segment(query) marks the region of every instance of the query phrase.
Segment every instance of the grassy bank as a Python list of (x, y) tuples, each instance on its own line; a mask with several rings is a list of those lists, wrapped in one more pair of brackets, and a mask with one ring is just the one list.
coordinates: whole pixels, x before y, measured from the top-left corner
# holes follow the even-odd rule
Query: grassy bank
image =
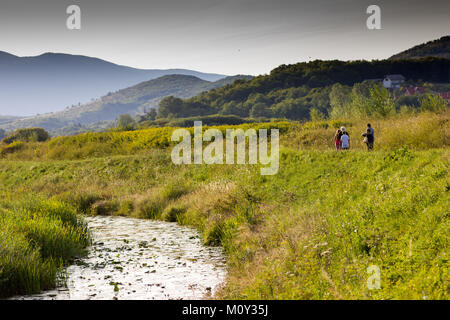
[(27, 294), (38, 293), (43, 290), (55, 287), (62, 278), (62, 269), (65, 264), (76, 255), (81, 255), (88, 242), (87, 228), (75, 211), (70, 205), (54, 200), (46, 200), (39, 197), (25, 196), (14, 197), (10, 194), (2, 193), (0, 199), (0, 297), (5, 297), (17, 294)]
[[(283, 122), (279, 172), (273, 176), (260, 176), (259, 165), (174, 165), (171, 161), (169, 144), (150, 141), (168, 141), (172, 128), (157, 128), (140, 131), (80, 135), (75, 137), (63, 137), (39, 144), (30, 143), (5, 154), (0, 164), (0, 185), (4, 191), (2, 215), (12, 219), (4, 235), (17, 234), (8, 231), (18, 224), (12, 218), (24, 216), (24, 221), (34, 221), (34, 215), (22, 213), (37, 210), (17, 208), (17, 200), (29, 194), (38, 194), (44, 204), (55, 203), (74, 217), (75, 211), (93, 215), (108, 214), (168, 220), (196, 227), (201, 233), (205, 244), (223, 246), (228, 259), (229, 277), (217, 297), (233, 299), (449, 299), (449, 263), (448, 259), (450, 226), (448, 213), (449, 191), (448, 112), (385, 120), (374, 122), (376, 133), (376, 151), (364, 152), (362, 144), (353, 143), (350, 152), (334, 152), (331, 137), (336, 127), (345, 125), (356, 141), (365, 126), (365, 121), (330, 121), (301, 124)], [(36, 245), (25, 228), (19, 228), (17, 236), (32, 245), (40, 261), (54, 261), (50, 257), (61, 257), (62, 252), (76, 252), (68, 247), (51, 255), (44, 254), (47, 244)], [(369, 290), (366, 284), (368, 277), (367, 268), (374, 265), (381, 270), (381, 290)], [(56, 219), (61, 228), (83, 231), (81, 223), (52, 214), (45, 219)], [(24, 245), (16, 259), (22, 262), (29, 248)], [(79, 237), (72, 247), (81, 249), (86, 237)], [(36, 212), (55, 212), (47, 209)], [(39, 238), (46, 241), (47, 235)]]

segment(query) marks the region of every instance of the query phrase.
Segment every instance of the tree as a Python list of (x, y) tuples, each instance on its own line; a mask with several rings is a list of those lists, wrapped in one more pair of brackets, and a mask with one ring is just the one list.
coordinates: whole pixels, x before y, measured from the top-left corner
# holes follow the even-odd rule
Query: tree
[(395, 107), (394, 102), (391, 96), (389, 90), (380, 85), (374, 85), (370, 90), (369, 108), (368, 113), (370, 115), (377, 115), (383, 117), (387, 117), (395, 112)]
[(232, 101), (223, 105), (222, 110), (221, 108), (220, 114), (227, 115), (236, 115), (238, 116), (247, 117), (249, 114), (247, 110), (243, 108), (243, 104), (242, 103), (238, 103), (234, 101)]
[(117, 122), (117, 128), (121, 130), (133, 130), (135, 126), (135, 122), (131, 115), (127, 114), (123, 114), (119, 116)]
[(312, 121), (317, 121), (324, 120), (325, 118), (324, 114), (320, 112), (317, 108), (312, 108), (310, 111), (310, 117)]
[(304, 97), (305, 98), (291, 99), (287, 99), (280, 102), (273, 106), (274, 116), (297, 120), (306, 119), (310, 116), (310, 109), (311, 105), (308, 101), (308, 99)]
[(410, 96), (402, 96), (398, 98), (395, 102), (396, 109), (399, 110), (404, 106), (407, 106), (414, 109), (418, 109), (420, 107), (423, 96), (421, 95), (412, 95)]
[(260, 93), (255, 93), (257, 94), (251, 94), (244, 104), (243, 104), (246, 109), (251, 110), (253, 109), (255, 105), (259, 104), (263, 104), (267, 106), (272, 104), (271, 103), (270, 99), (267, 96)]
[(189, 102), (184, 102), (182, 109), (176, 114), (173, 115), (176, 117), (188, 117), (197, 116), (210, 115), (218, 112), (212, 108), (208, 105), (200, 102), (192, 101), (187, 101)]
[(160, 101), (158, 108), (157, 118), (168, 118), (171, 114), (175, 117), (183, 112), (183, 100), (179, 98), (177, 98), (173, 96), (169, 96), (164, 98)]
[(258, 103), (257, 103), (251, 108), (250, 113), (250, 117), (253, 118), (265, 117), (269, 118), (273, 116), (272, 110), (265, 104), (260, 102)]
[(6, 133), (5, 130), (1, 129), (0, 130), (0, 141), (4, 138)]
[(427, 94), (422, 100), (420, 108), (421, 111), (430, 111), (437, 112), (445, 110), (448, 106), (448, 102), (440, 97), (441, 96), (431, 94)]
[(350, 116), (357, 117), (377, 116), (386, 117), (394, 113), (395, 111), (395, 104), (388, 89), (385, 88), (381, 85), (369, 82), (362, 82), (354, 85), (352, 89), (351, 96), (352, 101), (351, 103)]
[(337, 83), (332, 86), (329, 96), (331, 109), (330, 114), (330, 118), (334, 119), (350, 117), (352, 112), (351, 107), (351, 88), (347, 86), (344, 86), (338, 83)]
[(351, 94), (351, 103), (349, 112), (351, 116), (361, 117), (368, 116), (370, 112), (369, 113), (370, 107), (370, 91), (371, 85), (367, 82), (358, 83), (354, 84)]
[(155, 120), (157, 115), (157, 111), (156, 110), (152, 108), (149, 112), (146, 113), (146, 118), (148, 118), (150, 120)]
[(16, 130), (7, 137), (3, 139), (3, 142), (9, 144), (16, 141), (27, 142), (41, 142), (46, 141), (50, 139), (50, 136), (47, 131), (42, 128), (39, 128), (36, 127), (32, 128), (21, 128)]

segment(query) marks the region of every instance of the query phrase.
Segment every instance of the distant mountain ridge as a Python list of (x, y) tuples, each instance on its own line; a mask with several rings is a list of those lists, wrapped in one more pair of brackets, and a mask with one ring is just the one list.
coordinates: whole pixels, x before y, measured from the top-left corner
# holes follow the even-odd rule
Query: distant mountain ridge
[(430, 41), (413, 47), (409, 49), (394, 55), (388, 59), (394, 60), (397, 59), (417, 59), (427, 57), (450, 58), (450, 36), (444, 36), (439, 39)]
[(207, 81), (216, 81), (225, 77), (226, 75), (205, 73), (183, 69), (156, 69), (144, 70), (119, 65), (95, 58), (85, 56), (55, 53), (47, 53), (32, 57), (19, 57), (0, 50), (0, 114), (11, 115), (31, 115), (60, 110), (67, 106), (75, 105), (79, 103), (87, 103), (93, 98), (103, 96), (109, 92), (132, 86), (141, 82), (157, 78), (165, 75), (174, 74), (191, 75)]
[(206, 81), (194, 76), (186, 75), (167, 75), (159, 78), (140, 83), (134, 86), (119, 90), (108, 94), (87, 104), (71, 107), (61, 111), (17, 119), (8, 122), (0, 123), (0, 128), (7, 130), (12, 130), (17, 128), (34, 127), (41, 127), (49, 131), (53, 134), (69, 134), (77, 132), (85, 131), (87, 127), (104, 127), (111, 124), (120, 114), (127, 113), (133, 115), (138, 115), (157, 107), (160, 100), (166, 96), (172, 95), (181, 98), (188, 98), (199, 94), (204, 91), (218, 88), (232, 83), (238, 79), (250, 80), (251, 76), (240, 75), (227, 77), (214, 82)]
[(21, 118), (22, 117), (8, 116), (1, 116), (0, 114), (0, 124), (9, 122), (17, 120)]

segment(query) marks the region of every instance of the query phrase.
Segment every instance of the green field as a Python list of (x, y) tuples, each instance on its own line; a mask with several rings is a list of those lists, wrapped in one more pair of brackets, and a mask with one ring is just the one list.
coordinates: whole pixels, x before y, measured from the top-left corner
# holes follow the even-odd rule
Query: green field
[[(374, 152), (365, 151), (359, 137), (367, 123), (361, 120), (294, 123), (247, 124), (238, 127), (281, 127), (280, 164), (278, 174), (271, 176), (260, 176), (259, 165), (173, 165), (170, 158), (170, 135), (172, 128), (158, 128), (129, 132), (90, 133), (73, 137), (59, 137), (43, 143), (32, 142), (0, 147), (3, 159), (0, 163), (0, 217), (7, 222), (0, 225), (0, 295), (34, 292), (54, 285), (58, 268), (83, 249), (88, 243), (87, 232), (75, 212), (86, 214), (109, 214), (176, 221), (181, 224), (194, 226), (201, 232), (205, 245), (223, 245), (228, 261), (229, 277), (216, 298), (238, 299), (449, 299), (449, 174), (449, 112), (438, 114), (427, 113), (372, 122), (377, 133)], [(338, 153), (332, 149), (332, 135), (339, 125), (346, 125), (352, 139), (352, 150)], [(366, 283), (368, 277), (367, 268), (373, 264), (381, 269), (381, 290), (368, 290)], [(37, 267), (32, 270), (16, 267), (21, 265)], [(28, 284), (27, 278), (37, 279)], [(7, 284), (16, 279), (15, 286)]]

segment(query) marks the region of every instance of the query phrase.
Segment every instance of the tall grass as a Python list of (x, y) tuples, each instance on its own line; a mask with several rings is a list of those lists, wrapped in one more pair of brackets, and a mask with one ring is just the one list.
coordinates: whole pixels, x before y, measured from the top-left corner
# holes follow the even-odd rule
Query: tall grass
[(387, 150), (399, 148), (406, 145), (409, 149), (423, 150), (446, 147), (450, 146), (450, 110), (445, 112), (439, 113), (425, 112), (414, 115), (399, 115), (386, 119), (333, 120), (309, 122), (303, 125), (292, 126), (288, 133), (282, 136), (282, 145), (292, 147), (298, 149), (315, 150), (319, 149), (324, 150), (334, 148), (334, 142), (333, 138), (337, 129), (344, 125), (349, 134), (350, 138), (351, 149), (364, 150), (366, 147), (361, 136), (366, 130), (366, 124), (370, 122), (375, 131), (375, 148)]
[[(284, 122), (250, 123), (231, 126), (223, 126), (203, 127), (204, 131), (210, 128), (216, 128), (225, 133), (226, 129), (279, 129), (281, 134), (281, 142), (283, 146), (299, 149), (318, 149), (325, 150), (334, 148), (333, 138), (336, 130), (341, 126), (345, 126), (350, 136), (352, 149), (362, 150), (366, 148), (361, 135), (366, 129), (366, 125), (369, 121), (375, 130), (375, 149), (394, 149), (405, 145), (412, 149), (422, 150), (433, 148), (441, 148), (450, 144), (450, 132), (449, 127), (450, 111), (448, 110), (439, 113), (425, 112), (414, 115), (399, 115), (386, 119), (353, 119), (314, 121), (301, 124), (296, 122)], [(94, 157), (104, 157), (114, 155), (129, 155), (148, 152), (153, 149), (166, 149), (177, 144), (171, 141), (171, 133), (177, 128), (167, 127), (133, 131), (117, 132), (87, 133), (74, 136), (58, 137), (46, 142), (14, 143), (10, 145), (0, 144), (0, 158), (6, 159), (31, 160), (39, 160), (88, 159)], [(193, 128), (187, 128), (191, 132), (193, 136)]]
[[(170, 127), (165, 127), (161, 128), (153, 128), (134, 131), (114, 131), (98, 133), (86, 133), (75, 136), (65, 136), (57, 137), (47, 142), (41, 143), (21, 143), (13, 145), (0, 144), (0, 157), (8, 159), (34, 160), (35, 159), (47, 160), (54, 159), (85, 159), (95, 157), (102, 157), (112, 155), (127, 155), (139, 153), (144, 153), (151, 149), (164, 149), (178, 143), (171, 141), (172, 132), (178, 128)], [(214, 128), (221, 130), (225, 134), (226, 129), (230, 129), (241, 128), (245, 130), (252, 128), (256, 130), (277, 128), (281, 132), (285, 132), (290, 128), (292, 124), (288, 122), (270, 122), (266, 123), (253, 123), (230, 126), (215, 126), (211, 127), (203, 126), (203, 129)], [(189, 130), (193, 136), (193, 128), (185, 128)]]
[(14, 200), (2, 197), (0, 205), (0, 298), (16, 294), (28, 294), (37, 293), (42, 290), (54, 287), (58, 284), (57, 279), (63, 265), (75, 256), (83, 254), (83, 249), (88, 243), (87, 228), (73, 208), (61, 202), (53, 200), (43, 200), (36, 197), (30, 197)]

